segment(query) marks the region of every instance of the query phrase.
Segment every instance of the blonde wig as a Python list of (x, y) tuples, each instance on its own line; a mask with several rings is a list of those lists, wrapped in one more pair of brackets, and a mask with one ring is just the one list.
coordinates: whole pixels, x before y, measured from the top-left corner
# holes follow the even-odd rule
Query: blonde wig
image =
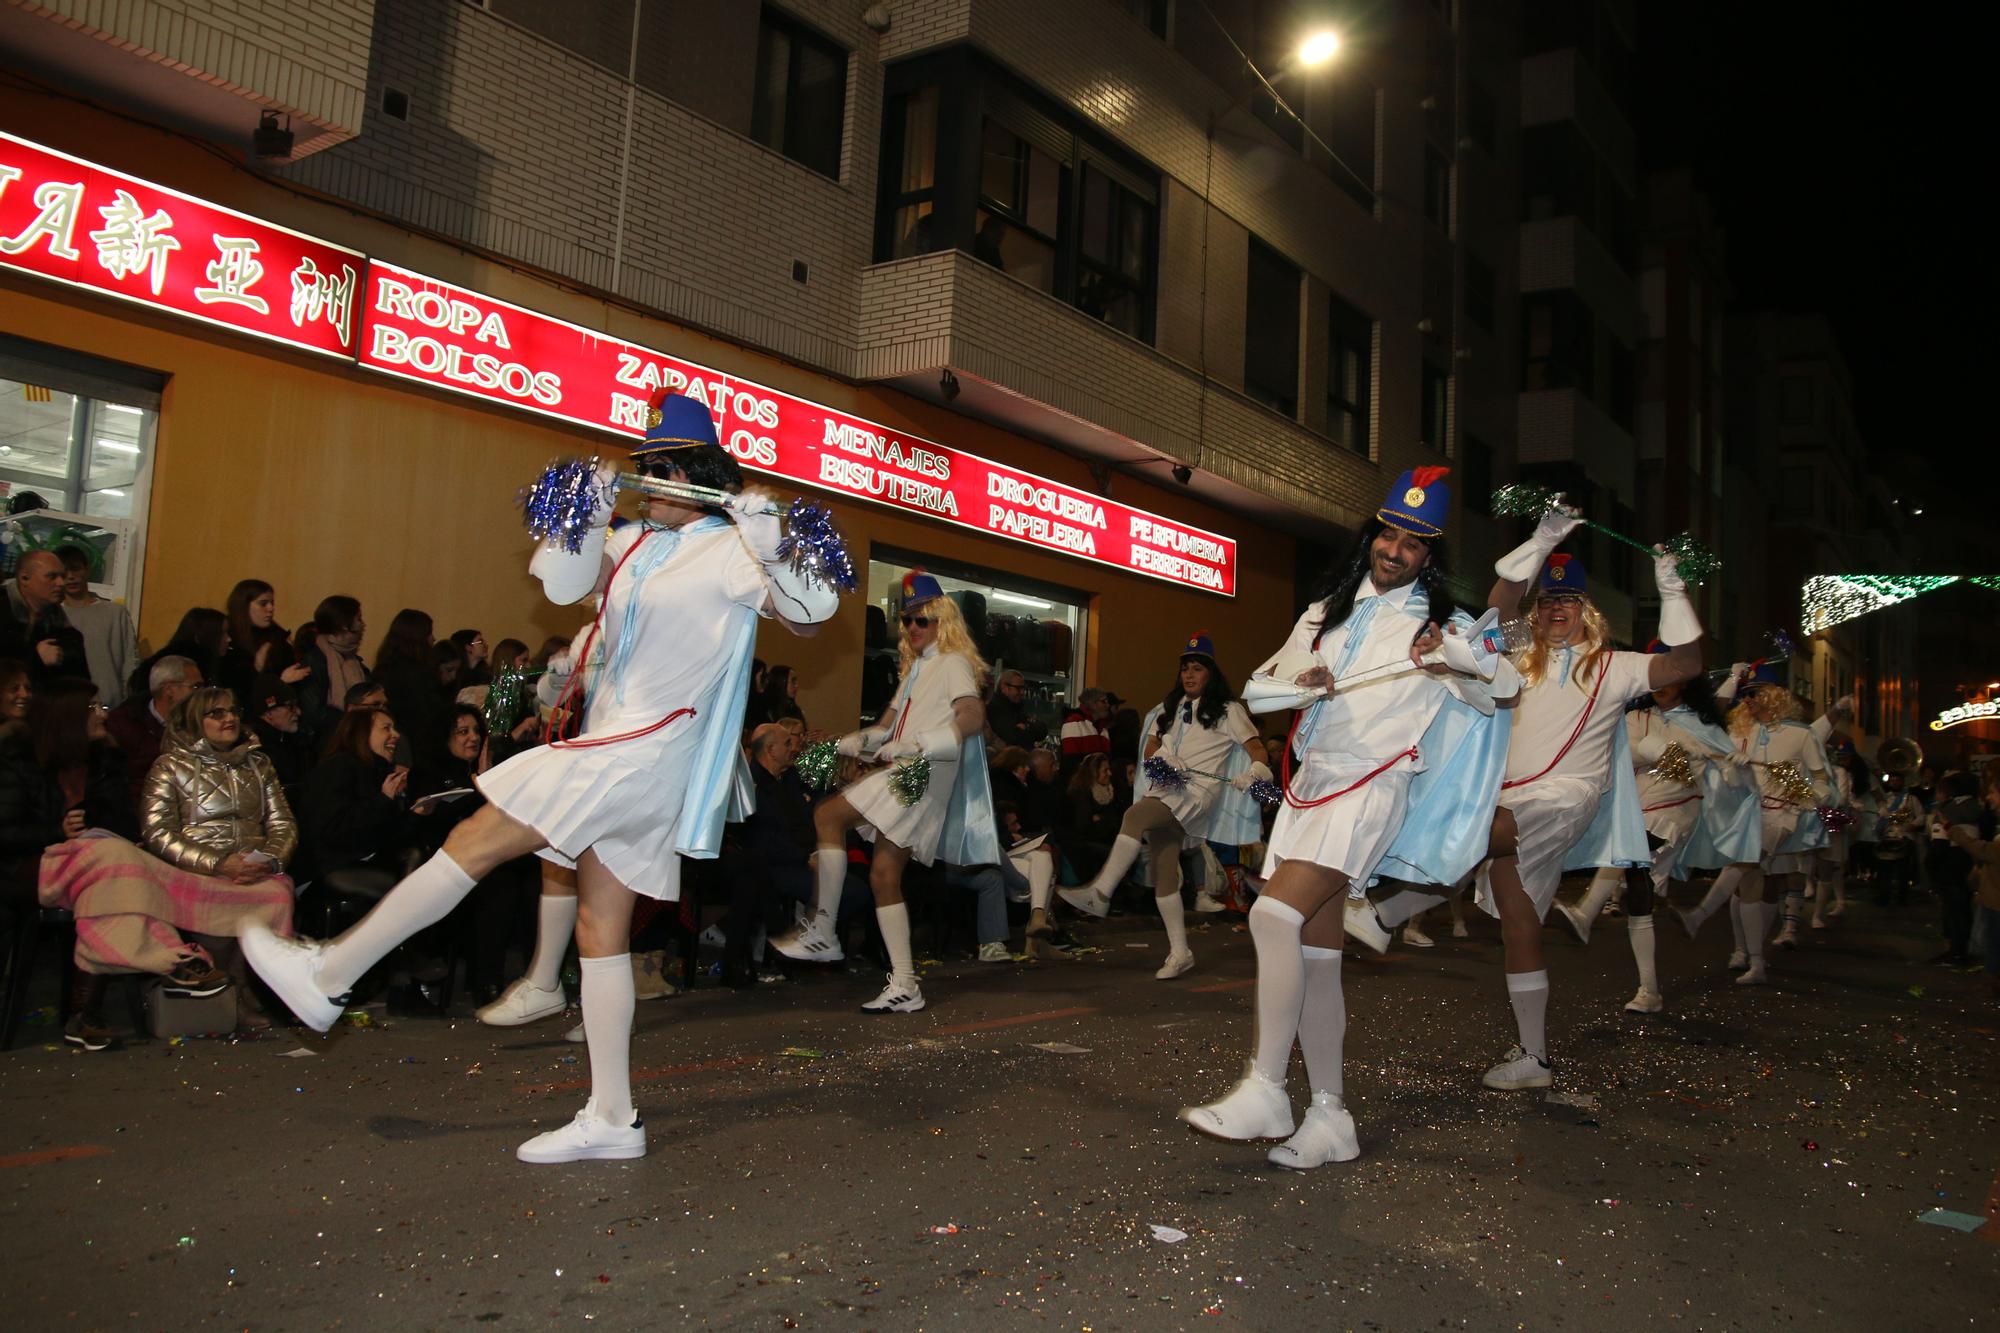
[(1774, 709), (1773, 722), (1798, 720), (1803, 714), (1803, 708), (1797, 696), (1783, 686), (1766, 683), (1753, 686), (1750, 695), (1737, 704), (1728, 714), (1728, 729), (1732, 737), (1739, 740), (1753, 733), (1759, 724), (1759, 720), (1750, 705), (1750, 697), (1758, 697), (1771, 701)]
[[(1611, 635), (1608, 623), (1592, 601), (1584, 597), (1580, 602), (1581, 634), (1571, 640), (1571, 647), (1581, 651), (1570, 678), (1583, 688), (1592, 680), (1593, 673), (1603, 667), (1603, 655), (1610, 649)], [(1538, 632), (1532, 643), (1522, 654), (1516, 665), (1524, 681), (1531, 686), (1540, 684), (1547, 674), (1551, 655), (1549, 647)], [(1539, 600), (1529, 606), (1530, 617), (1535, 614)]]
[[(938, 650), (942, 653), (954, 653), (962, 656), (971, 664), (976, 680), (984, 681), (988, 668), (972, 639), (966, 623), (956, 603), (948, 597), (940, 596), (919, 604), (913, 613), (928, 616), (933, 620)], [(902, 674), (906, 677), (918, 653), (910, 644), (909, 629), (900, 628), (899, 651)]]

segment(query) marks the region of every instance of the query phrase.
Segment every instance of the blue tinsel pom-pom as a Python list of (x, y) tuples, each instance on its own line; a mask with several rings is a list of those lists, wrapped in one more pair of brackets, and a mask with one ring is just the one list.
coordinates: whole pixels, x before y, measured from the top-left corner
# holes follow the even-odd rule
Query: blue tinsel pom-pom
[(833, 522), (830, 512), (822, 506), (799, 498), (793, 502), (786, 519), (786, 533), (779, 546), (779, 555), (802, 577), (839, 592), (851, 592), (857, 587), (856, 573), (843, 536)]
[(1263, 805), (1276, 805), (1284, 799), (1283, 789), (1274, 781), (1267, 779), (1260, 779), (1253, 782), (1249, 789), (1249, 793), (1253, 800)]
[(595, 474), (597, 459), (574, 459), (553, 463), (519, 496), (526, 524), (532, 536), (555, 540), (564, 550), (574, 553), (579, 550), (600, 502), (598, 481)]
[(1767, 637), (1771, 649), (1770, 660), (1789, 658), (1794, 654), (1795, 645), (1793, 639), (1785, 630), (1772, 630)]
[(1150, 784), (1161, 792), (1172, 794), (1181, 792), (1187, 785), (1186, 774), (1164, 759), (1156, 755), (1144, 760), (1144, 770)]

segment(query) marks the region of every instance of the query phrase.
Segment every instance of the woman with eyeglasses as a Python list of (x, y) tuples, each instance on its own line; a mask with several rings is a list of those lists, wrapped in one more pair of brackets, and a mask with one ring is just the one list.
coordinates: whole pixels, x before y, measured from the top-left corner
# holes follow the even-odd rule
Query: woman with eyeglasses
[[(875, 845), (869, 871), (878, 924), (892, 967), (883, 992), (861, 1008), (871, 1014), (916, 1012), (926, 1006), (915, 972), (908, 913), (902, 894), (902, 876), (907, 862), (985, 865), (998, 863), (999, 847), (983, 745), (985, 718), (981, 678), (986, 669), (959, 610), (931, 574), (914, 569), (903, 579), (899, 653), (902, 671), (897, 692), (875, 727), (850, 734), (838, 743), (839, 754), (873, 764), (873, 771), (816, 807), (815, 910), (810, 922), (771, 944), (794, 960), (831, 963), (845, 958), (835, 927), (847, 868), (846, 835), (855, 828)], [(930, 775), (919, 798), (906, 805), (907, 779), (896, 781), (895, 767), (919, 759), (927, 761)]]
[(248, 991), (236, 938), (252, 925), (289, 933), (293, 899), (292, 884), (283, 872), (297, 845), (296, 826), (274, 770), (245, 728), (230, 691), (208, 686), (190, 693), (170, 716), (165, 744), (143, 787), (139, 813), (140, 846), (90, 830), (48, 852), (42, 866), (42, 902), (69, 907), (77, 919), (77, 963), (88, 973), (149, 972), (169, 977), (169, 989), (192, 995), (211, 994), (236, 979), (239, 1027), (263, 1028), (269, 1021)]

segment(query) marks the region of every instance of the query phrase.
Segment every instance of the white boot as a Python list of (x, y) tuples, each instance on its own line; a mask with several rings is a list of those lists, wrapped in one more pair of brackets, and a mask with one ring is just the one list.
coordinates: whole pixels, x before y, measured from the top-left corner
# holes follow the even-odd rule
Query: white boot
[(1332, 1162), (1353, 1160), (1359, 1156), (1358, 1138), (1352, 1117), (1338, 1094), (1315, 1092), (1296, 1134), (1267, 1152), (1267, 1159), (1275, 1165), (1296, 1170), (1312, 1169)]
[(1214, 1137), (1237, 1141), (1262, 1138), (1287, 1138), (1293, 1134), (1295, 1126), (1291, 1105), (1283, 1087), (1257, 1073), (1254, 1066), (1246, 1065), (1245, 1075), (1227, 1095), (1204, 1106), (1182, 1108), (1178, 1116), (1194, 1129)]

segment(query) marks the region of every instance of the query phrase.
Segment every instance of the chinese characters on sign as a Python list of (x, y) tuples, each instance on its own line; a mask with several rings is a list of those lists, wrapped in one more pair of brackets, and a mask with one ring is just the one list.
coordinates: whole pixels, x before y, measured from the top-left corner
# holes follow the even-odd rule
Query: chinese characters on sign
[(936, 443), (372, 259), (361, 320), (360, 363), (368, 368), (632, 439), (642, 436), (646, 403), (661, 385), (708, 403), (724, 444), (746, 468), (1059, 553), (1232, 597), (1236, 589), (1236, 542), (1093, 494)]
[(343, 358), (354, 354), (355, 297), (365, 265), (365, 256), (0, 133), (0, 265), (286, 344)]

